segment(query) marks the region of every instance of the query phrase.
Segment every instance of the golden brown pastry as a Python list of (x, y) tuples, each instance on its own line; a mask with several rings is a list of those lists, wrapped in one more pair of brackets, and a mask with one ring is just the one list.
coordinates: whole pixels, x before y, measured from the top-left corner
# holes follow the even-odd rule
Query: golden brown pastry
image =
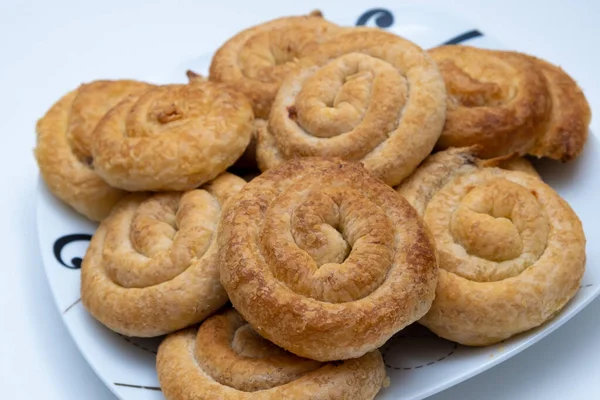
[(37, 124), (37, 142), (35, 154), (42, 176), (52, 193), (91, 220), (99, 221), (105, 218), (112, 208), (125, 193), (108, 185), (96, 174), (91, 149), (94, 129), (100, 120), (110, 109), (128, 96), (137, 97), (152, 86), (145, 83), (128, 80), (109, 81), (104, 80), (83, 84), (77, 89), (67, 94), (57, 102)]
[(260, 131), (257, 147), (258, 166), (263, 170), (272, 168), (287, 159), (310, 156), (333, 157), (361, 161), (367, 170), (390, 185), (395, 185), (411, 173), (432, 150), (442, 130), (445, 118), (446, 96), (444, 82), (435, 64), (423, 50), (416, 45), (393, 34), (370, 28), (359, 28), (335, 37), (313, 49), (302, 62), (303, 68), (290, 73), (280, 88), (273, 104), (267, 129)]
[(108, 218), (103, 221), (93, 237), (82, 264), (81, 287), (82, 303), (95, 318), (114, 331), (128, 336), (151, 337), (171, 332), (201, 321), (227, 303), (227, 295), (219, 282), (219, 274), (216, 243), (216, 231), (222, 208), (226, 201), (246, 183), (233, 174), (224, 173), (202, 188), (186, 192), (142, 193), (131, 194), (121, 200)]
[(210, 79), (216, 81), (223, 82), (240, 91), (251, 100), (256, 116), (260, 118), (267, 118), (272, 103), (280, 84), (287, 74), (297, 69), (296, 59), (302, 57), (307, 48), (320, 42), (338, 33), (342, 28), (325, 20), (320, 12), (313, 12), (308, 15), (280, 18), (249, 28), (239, 33), (227, 41), (214, 55), (210, 68)]
[(532, 164), (526, 159), (522, 157), (511, 157), (504, 159), (492, 159), (485, 161), (481, 162), (483, 166), (496, 167), (502, 168), (507, 170), (516, 171), (520, 171), (537, 177), (541, 179), (540, 175)]
[(529, 154), (539, 157), (547, 157), (565, 162), (576, 158), (581, 152), (587, 140), (589, 126), (591, 118), (591, 111), (588, 103), (582, 91), (577, 84), (564, 70), (541, 59), (530, 57), (542, 72), (548, 86), (552, 105), (544, 134), (539, 137)]
[(439, 257), (439, 280), (433, 304), (427, 315), (419, 321), (443, 338), (467, 345), (489, 345), (538, 326), (556, 315), (577, 292), (585, 267), (585, 238), (580, 221), (568, 204), (552, 189), (535, 176), (528, 173), (483, 167), (470, 148), (458, 148), (438, 153), (428, 158), (418, 170), (397, 189), (417, 210), (423, 217), (434, 237)]
[(391, 188), (372, 176), (359, 163), (311, 158), (289, 161), (249, 182), (231, 201), (231, 206), (223, 215), (219, 231), (219, 251), (222, 282), (234, 306), (261, 335), (296, 355), (322, 361), (356, 358), (379, 347), (396, 332), (426, 314), (433, 299), (437, 274), (435, 250), (427, 229), (412, 207)]
[(368, 353), (361, 358), (324, 364), (320, 362), (298, 357), (278, 347), (259, 336), (234, 309), (229, 309), (206, 320), (198, 329), (192, 328), (171, 334), (160, 345), (157, 357), (157, 371), (162, 390), (167, 400), (213, 399), (228, 400), (248, 400), (252, 399), (273, 400), (288, 399), (293, 400), (350, 399), (354, 400), (373, 399), (385, 382), (385, 369), (381, 355), (378, 350)]
[(437, 62), (447, 85), (448, 97), (448, 110), (444, 130), (436, 147), (440, 149), (473, 145), (477, 144), (482, 146), (481, 156), (486, 158), (517, 153), (521, 155), (529, 154), (568, 161), (580, 153), (586, 140), (590, 116), (589, 106), (577, 84), (562, 70), (544, 61), (520, 53), (486, 50), (473, 47), (449, 45), (429, 50), (429, 54)]
[(214, 178), (234, 163), (245, 150), (251, 138), (254, 117), (250, 103), (243, 95), (220, 84), (206, 81), (188, 85), (167, 85), (153, 88), (137, 99), (129, 98), (112, 109), (99, 123), (94, 134), (93, 147), (94, 164), (98, 174), (113, 186), (132, 191), (186, 190), (195, 188)]

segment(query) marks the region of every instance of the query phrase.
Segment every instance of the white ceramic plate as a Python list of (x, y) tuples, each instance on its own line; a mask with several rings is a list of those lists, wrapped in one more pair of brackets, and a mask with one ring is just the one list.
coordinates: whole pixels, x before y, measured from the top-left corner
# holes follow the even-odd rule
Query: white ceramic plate
[[(536, 162), (537, 166), (544, 179), (568, 201), (582, 219), (587, 237), (587, 269), (580, 292), (555, 319), (539, 328), (496, 345), (484, 348), (470, 348), (437, 338), (421, 326), (412, 326), (399, 333), (382, 348), (392, 385), (380, 393), (377, 399), (421, 399), (456, 384), (489, 368), (527, 348), (566, 322), (600, 294), (600, 225), (591, 223), (596, 217), (593, 191), (600, 173), (600, 142), (592, 135), (583, 155), (577, 160), (566, 165), (548, 161)], [(155, 352), (160, 339), (146, 340), (123, 337), (110, 331), (90, 317), (79, 301), (80, 275), (79, 267), (90, 237), (96, 226), (71, 210), (50, 194), (45, 185), (40, 181), (38, 196), (37, 215), (39, 239), (44, 266), (57, 305), (68, 329), (83, 355), (101, 379), (122, 400), (163, 400), (155, 370)], [(452, 16), (406, 7), (375, 9), (366, 6), (361, 9), (338, 8), (330, 7), (323, 10), (330, 20), (345, 25), (364, 24), (390, 30), (410, 39), (427, 48), (452, 40), (461, 41), (477, 46), (502, 49), (501, 45), (482, 33), (485, 29)], [(165, 72), (164, 80), (182, 81), (187, 67), (206, 74), (211, 55), (200, 55), (196, 60), (183, 60), (171, 70)], [(262, 19), (255, 16), (248, 16), (248, 26)]]

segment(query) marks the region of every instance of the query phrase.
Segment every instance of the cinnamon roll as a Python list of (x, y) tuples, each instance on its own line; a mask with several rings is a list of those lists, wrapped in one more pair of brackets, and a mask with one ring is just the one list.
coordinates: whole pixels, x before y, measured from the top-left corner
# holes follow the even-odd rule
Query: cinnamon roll
[(234, 309), (229, 309), (204, 321), (199, 329), (193, 328), (171, 334), (160, 345), (157, 357), (157, 371), (162, 390), (167, 400), (184, 400), (213, 398), (225, 400), (244, 399), (300, 399), (304, 400), (333, 399), (373, 399), (385, 382), (385, 368), (379, 351), (375, 350), (357, 359), (324, 363), (298, 357), (278, 347), (259, 336)]
[(98, 320), (112, 330), (128, 336), (151, 337), (171, 332), (201, 321), (227, 303), (227, 295), (219, 282), (219, 274), (216, 243), (217, 226), (222, 209), (227, 200), (245, 184), (244, 180), (226, 172), (200, 189), (185, 192), (143, 193), (133, 193), (122, 199), (108, 218), (103, 221), (93, 237), (82, 264), (81, 285), (82, 302), (88, 311)]
[(367, 170), (390, 185), (395, 185), (411, 173), (432, 150), (441, 133), (445, 119), (446, 97), (444, 82), (435, 64), (425, 52), (416, 45), (391, 33), (369, 28), (359, 28), (335, 37), (314, 48), (302, 62), (302, 68), (289, 74), (281, 86), (272, 107), (267, 129), (261, 131), (257, 144), (257, 157), (260, 168), (264, 170), (272, 168), (287, 159), (310, 156), (333, 157), (361, 161)]
[(459, 148), (441, 152), (429, 157), (419, 169), (397, 189), (416, 209), (423, 217), (434, 237), (439, 257), (439, 280), (434, 301), (430, 311), (419, 321), (441, 337), (467, 345), (485, 345), (492, 344), (538, 326), (556, 315), (577, 292), (585, 267), (585, 238), (581, 223), (572, 209), (555, 191), (535, 176), (524, 172), (484, 167), (471, 148)]
[(116, 203), (125, 195), (124, 191), (111, 187), (96, 173), (92, 153), (92, 141), (95, 127), (104, 115), (114, 106), (129, 96), (135, 99), (152, 86), (146, 83), (128, 80), (109, 81), (103, 80), (85, 84), (61, 98), (37, 123), (37, 144), (35, 150), (35, 155), (43, 178), (51, 192), (80, 213), (92, 220), (99, 221), (105, 218)]
[(146, 92), (140, 97), (126, 99), (111, 110), (100, 122), (95, 131), (92, 150), (97, 173), (112, 186), (131, 191), (143, 191), (186, 190), (195, 188), (216, 177), (234, 163), (246, 149), (252, 134), (254, 117), (250, 103), (243, 95), (223, 85), (212, 82), (198, 82), (192, 85), (168, 85), (156, 87)]
[(359, 357), (379, 347), (396, 332), (425, 315), (433, 299), (437, 276), (435, 249), (425, 226), (413, 208), (390, 187), (372, 176), (359, 163), (311, 158), (289, 161), (249, 182), (232, 200), (222, 218), (218, 238), (222, 282), (234, 306), (259, 334), (296, 355), (322, 361), (327, 361)]

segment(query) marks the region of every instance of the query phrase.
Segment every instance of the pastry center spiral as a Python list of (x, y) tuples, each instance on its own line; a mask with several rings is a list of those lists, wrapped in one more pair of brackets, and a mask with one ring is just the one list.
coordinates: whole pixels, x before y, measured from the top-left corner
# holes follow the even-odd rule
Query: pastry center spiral
[(161, 135), (174, 135), (180, 132), (200, 133), (209, 130), (205, 127), (214, 125), (219, 126), (222, 110), (234, 107), (229, 94), (224, 91), (214, 90), (197, 85), (173, 85), (170, 87), (166, 86), (157, 88), (143, 96), (136, 102), (131, 104), (131, 109), (125, 118), (124, 136), (132, 138), (155, 137)]
[(297, 122), (306, 131), (319, 138), (328, 138), (351, 131), (363, 121), (368, 113), (373, 114), (373, 107), (391, 117), (382, 119), (379, 134), (383, 135), (380, 141), (384, 140), (387, 132), (393, 131), (398, 123), (398, 117), (406, 102), (408, 91), (407, 81), (392, 65), (380, 59), (359, 53), (349, 53), (327, 63), (306, 80), (296, 98)]
[(358, 300), (368, 295), (383, 282), (393, 262), (395, 245), (394, 230), (384, 211), (361, 193), (342, 184), (337, 187), (311, 187), (312, 183), (298, 183), (285, 191), (272, 203), (266, 214), (261, 242), (261, 249), (275, 277), (297, 293), (322, 301), (336, 303)]
[(242, 391), (250, 392), (267, 389), (285, 384), (321, 367), (322, 363), (296, 356), (262, 338), (234, 311), (221, 316), (214, 317), (200, 326), (197, 337), (196, 354), (196, 360), (200, 365), (212, 378), (220, 383)]
[(516, 276), (535, 263), (543, 253), (546, 247), (549, 231), (548, 221), (534, 193), (522, 185), (503, 178), (497, 178), (479, 181), (476, 173), (472, 179), (458, 180), (455, 187), (449, 187), (434, 196), (425, 216), (437, 240), (441, 264), (447, 270), (470, 280), (482, 282), (496, 281)]
[(182, 194), (176, 192), (158, 193), (141, 203), (128, 219), (124, 219), (118, 229), (107, 236), (104, 254), (106, 272), (113, 281), (124, 287), (146, 287), (168, 281), (187, 269), (194, 260), (200, 258), (209, 249), (218, 221), (220, 207), (217, 199), (204, 190), (196, 190)]
[(93, 168), (92, 143), (94, 128), (109, 110), (125, 99), (130, 96), (137, 97), (150, 88), (148, 84), (141, 82), (122, 80), (120, 81), (96, 81), (80, 86), (75, 97), (69, 113), (69, 122), (66, 134), (73, 153), (84, 165)]
[(444, 78), (449, 96), (449, 105), (450, 109), (454, 109), (459, 106), (470, 107), (499, 106), (504, 102), (505, 95), (500, 85), (492, 81), (488, 81), (482, 78), (480, 79), (475, 78), (459, 67), (454, 62), (447, 60), (438, 63), (440, 71)]
[(241, 70), (244, 75), (250, 78), (265, 82), (279, 82), (291, 71), (295, 68), (294, 59), (299, 56), (300, 43), (292, 37), (300, 29), (277, 29), (259, 33), (250, 38), (241, 49), (239, 53), (239, 61)]

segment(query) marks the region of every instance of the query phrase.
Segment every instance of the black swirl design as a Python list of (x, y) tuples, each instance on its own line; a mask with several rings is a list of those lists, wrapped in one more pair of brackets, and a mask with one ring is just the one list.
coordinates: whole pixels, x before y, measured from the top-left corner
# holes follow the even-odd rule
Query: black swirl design
[(61, 254), (64, 247), (73, 242), (80, 241), (90, 241), (93, 235), (85, 234), (72, 234), (63, 236), (56, 240), (53, 246), (53, 252), (56, 259), (61, 265), (67, 268), (72, 269), (81, 269), (82, 257), (75, 257), (70, 260), (70, 264), (67, 264), (62, 258)]
[(388, 28), (393, 25), (394, 21), (393, 14), (388, 10), (380, 8), (376, 8), (367, 11), (361, 15), (358, 19), (356, 23), (357, 26), (365, 26), (373, 17), (376, 25), (381, 28)]
[(461, 43), (469, 40), (474, 38), (484, 36), (482, 35), (484, 34), (477, 30), (471, 30), (457, 36), (444, 42), (443, 45), (452, 45)]

